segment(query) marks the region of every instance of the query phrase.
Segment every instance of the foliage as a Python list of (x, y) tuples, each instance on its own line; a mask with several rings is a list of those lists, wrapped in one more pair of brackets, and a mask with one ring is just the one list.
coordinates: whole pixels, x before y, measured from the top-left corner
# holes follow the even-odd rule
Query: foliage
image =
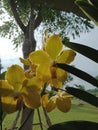
[(1, 62), (1, 58), (0, 61), (0, 75), (1, 73), (1, 69), (3, 68)]
[[(45, 27), (43, 28), (48, 28), (50, 32), (58, 32), (61, 37), (62, 35), (62, 38), (65, 38), (66, 35), (68, 37), (70, 35), (74, 36), (72, 37), (75, 38), (75, 36), (80, 36), (80, 33), (83, 32), (89, 31), (89, 28), (93, 28), (93, 25), (92, 27), (91, 23), (88, 22), (88, 20), (81, 18), (72, 13), (69, 13), (61, 11), (62, 12), (58, 12), (58, 14), (54, 15), (54, 21), (47, 20), (47, 17), (44, 23), (42, 25)], [(54, 12), (56, 12), (55, 10)], [(50, 16), (49, 17), (50, 19)]]
[(74, 85), (81, 90), (85, 90), (85, 86), (81, 85), (76, 85), (78, 84)]
[(93, 130), (91, 129), (96, 130), (98, 129), (98, 124), (96, 123), (91, 122), (87, 121), (72, 121), (74, 122), (70, 121), (69, 122), (59, 123), (50, 127), (50, 128), (47, 129), (50, 130), (60, 130), (58, 129), (66, 130), (64, 129), (68, 130), (72, 130), (73, 127), (73, 130), (83, 130), (83, 128), (87, 128), (87, 130)]
[(91, 20), (98, 26), (98, 14), (95, 12), (98, 12), (98, 1), (96, 0), (76, 0), (76, 3), (79, 7)]
[[(44, 28), (50, 29), (48, 30), (53, 33), (56, 32), (58, 32), (62, 37), (63, 38), (68, 37), (68, 35), (72, 35), (73, 37), (78, 36), (79, 36), (81, 32), (88, 32), (89, 30), (89, 29), (94, 27), (92, 23), (89, 21), (80, 17), (79, 17), (72, 13), (68, 13), (63, 11), (56, 10), (52, 8), (52, 5), (43, 4), (42, 6), (40, 3), (35, 3), (33, 4), (34, 12), (34, 17), (37, 18), (40, 12), (41, 16), (40, 17), (41, 33)], [(13, 43), (18, 47), (19, 44), (23, 43), (24, 37), (24, 32), (22, 32), (16, 22), (13, 16), (10, 5), (8, 0), (1, 0), (0, 9), (1, 15), (1, 19), (5, 21), (3, 23), (0, 27), (0, 34), (2, 37), (6, 37), (12, 39)], [(30, 0), (23, 2), (23, 0), (17, 1), (19, 0), (14, 0), (17, 12), (18, 15), (25, 27), (27, 27), (29, 23), (30, 19), (31, 7), (32, 1)], [(35, 24), (40, 21), (35, 21), (34, 25)], [(35, 20), (34, 18), (33, 20)], [(39, 29), (40, 31), (40, 28)]]

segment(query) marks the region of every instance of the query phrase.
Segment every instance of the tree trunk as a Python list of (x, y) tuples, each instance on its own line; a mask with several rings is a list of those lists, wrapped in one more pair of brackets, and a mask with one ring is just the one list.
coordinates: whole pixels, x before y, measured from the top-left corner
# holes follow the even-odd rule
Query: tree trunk
[[(36, 28), (37, 27), (38, 27), (42, 20), (41, 14), (39, 9), (38, 17), (37, 15), (36, 19), (34, 13), (34, 8), (33, 8), (34, 6), (32, 1), (31, 3), (31, 12), (29, 21), (28, 25), (26, 29), (25, 35), (25, 39), (23, 45), (23, 51), (22, 49), (23, 53), (23, 57), (26, 58), (27, 58), (30, 52), (35, 51), (36, 45), (36, 41), (34, 35), (34, 31)], [(26, 119), (29, 114), (30, 114), (30, 116), (28, 120), (22, 128), (21, 130), (32, 130), (33, 126), (32, 126), (34, 114), (34, 110), (32, 110), (32, 113), (30, 113), (31, 109), (28, 109), (25, 105), (22, 113), (21, 124), (23, 124), (23, 123)], [(24, 68), (25, 70), (28, 69), (25, 65)]]
[[(32, 108), (32, 110), (28, 108), (25, 106), (24, 106), (22, 111), (21, 124), (22, 125), (21, 130), (32, 130), (32, 126), (34, 114), (34, 110)], [(28, 30), (29, 30), (28, 28), (26, 35), (25, 34), (25, 39), (23, 45), (22, 52), (23, 50), (23, 57), (26, 58), (28, 57), (29, 53), (35, 50), (36, 46), (36, 42), (34, 38), (34, 32), (32, 35), (32, 42), (31, 40), (28, 34), (29, 34)], [(27, 66), (24, 66), (25, 71), (27, 68), (28, 70)], [(29, 119), (28, 117), (29, 115)]]

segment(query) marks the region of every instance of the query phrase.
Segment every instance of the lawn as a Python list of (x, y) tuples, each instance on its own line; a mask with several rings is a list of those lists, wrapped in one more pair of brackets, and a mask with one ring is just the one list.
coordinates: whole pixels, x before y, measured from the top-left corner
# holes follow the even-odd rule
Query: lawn
[[(73, 99), (72, 102), (72, 106), (71, 110), (67, 113), (63, 113), (61, 112), (57, 109), (54, 110), (48, 114), (51, 120), (52, 124), (53, 124), (66, 121), (75, 120), (85, 120), (98, 122), (98, 108), (95, 107), (82, 101), (77, 99)], [(16, 113), (9, 115), (7, 115), (3, 122), (3, 130), (8, 130), (10, 127), (11, 129), (12, 122), (15, 118)], [(45, 127), (46, 125), (45, 117), (42, 110), (43, 109), (40, 109), (41, 116), (42, 120), (42, 122), (44, 125)], [(38, 120), (37, 111), (35, 111), (34, 118), (34, 124), (35, 124), (39, 122)], [(34, 130), (40, 130), (40, 129), (39, 125), (34, 125)], [(18, 126), (20, 122), (20, 121), (19, 119)], [(43, 129), (46, 130), (46, 128)], [(6, 127), (7, 129), (5, 129)]]

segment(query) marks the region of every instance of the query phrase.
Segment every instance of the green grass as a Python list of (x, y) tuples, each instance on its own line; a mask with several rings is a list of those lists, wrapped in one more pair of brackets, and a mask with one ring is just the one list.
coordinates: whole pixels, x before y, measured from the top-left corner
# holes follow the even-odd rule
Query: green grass
[[(71, 110), (67, 113), (63, 113), (61, 112), (57, 109), (54, 110), (48, 114), (51, 120), (52, 124), (58, 123), (66, 121), (77, 120), (85, 120), (98, 122), (98, 108), (97, 108), (77, 99), (74, 99), (72, 102), (72, 106)], [(11, 128), (12, 123), (15, 118), (16, 114), (17, 113), (13, 113), (15, 114), (7, 115), (3, 122), (3, 130), (5, 130), (5, 128)], [(42, 109), (40, 109), (41, 116), (43, 124), (46, 125), (45, 117), (43, 113)], [(39, 122), (38, 120), (37, 111), (35, 111), (34, 118), (34, 123), (38, 123)], [(39, 125), (35, 125), (34, 128), (34, 130), (40, 130), (40, 129)], [(78, 105), (80, 101), (81, 102), (85, 105), (80, 105), (80, 106)], [(20, 120), (19, 119), (18, 125), (20, 124)], [(46, 130), (46, 128), (43, 129)]]

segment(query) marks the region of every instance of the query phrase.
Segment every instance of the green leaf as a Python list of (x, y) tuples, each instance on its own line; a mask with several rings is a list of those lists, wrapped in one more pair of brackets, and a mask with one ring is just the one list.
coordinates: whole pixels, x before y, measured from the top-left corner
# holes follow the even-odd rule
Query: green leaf
[(98, 10), (98, 7), (97, 9), (94, 5), (93, 7), (93, 4), (90, 4), (92, 3), (86, 0), (76, 0), (75, 4), (76, 2), (76, 5), (80, 6), (79, 7), (84, 13), (87, 17), (93, 21), (94, 21), (94, 22), (98, 27), (98, 12), (97, 14)]
[(98, 123), (89, 121), (70, 121), (66, 122), (60, 123), (50, 126), (47, 130), (97, 130), (98, 128)]
[(85, 45), (77, 44), (79, 43), (67, 42), (63, 42), (64, 45), (76, 51), (85, 56), (89, 58), (97, 63), (98, 63), (98, 50), (92, 48)]
[(66, 87), (66, 92), (67, 92), (72, 95), (73, 95), (78, 98), (81, 99), (86, 102), (91, 104), (92, 105), (96, 106), (97, 108), (98, 106), (98, 98), (95, 96), (87, 92), (76, 88), (70, 87)]
[(90, 0), (91, 3), (97, 8), (98, 8), (98, 0)]
[(93, 77), (87, 73), (79, 69), (69, 65), (65, 64), (58, 63), (57, 62), (56, 67), (58, 67), (73, 74), (78, 77), (88, 82), (89, 83), (90, 83), (95, 86), (98, 87), (98, 80)]

